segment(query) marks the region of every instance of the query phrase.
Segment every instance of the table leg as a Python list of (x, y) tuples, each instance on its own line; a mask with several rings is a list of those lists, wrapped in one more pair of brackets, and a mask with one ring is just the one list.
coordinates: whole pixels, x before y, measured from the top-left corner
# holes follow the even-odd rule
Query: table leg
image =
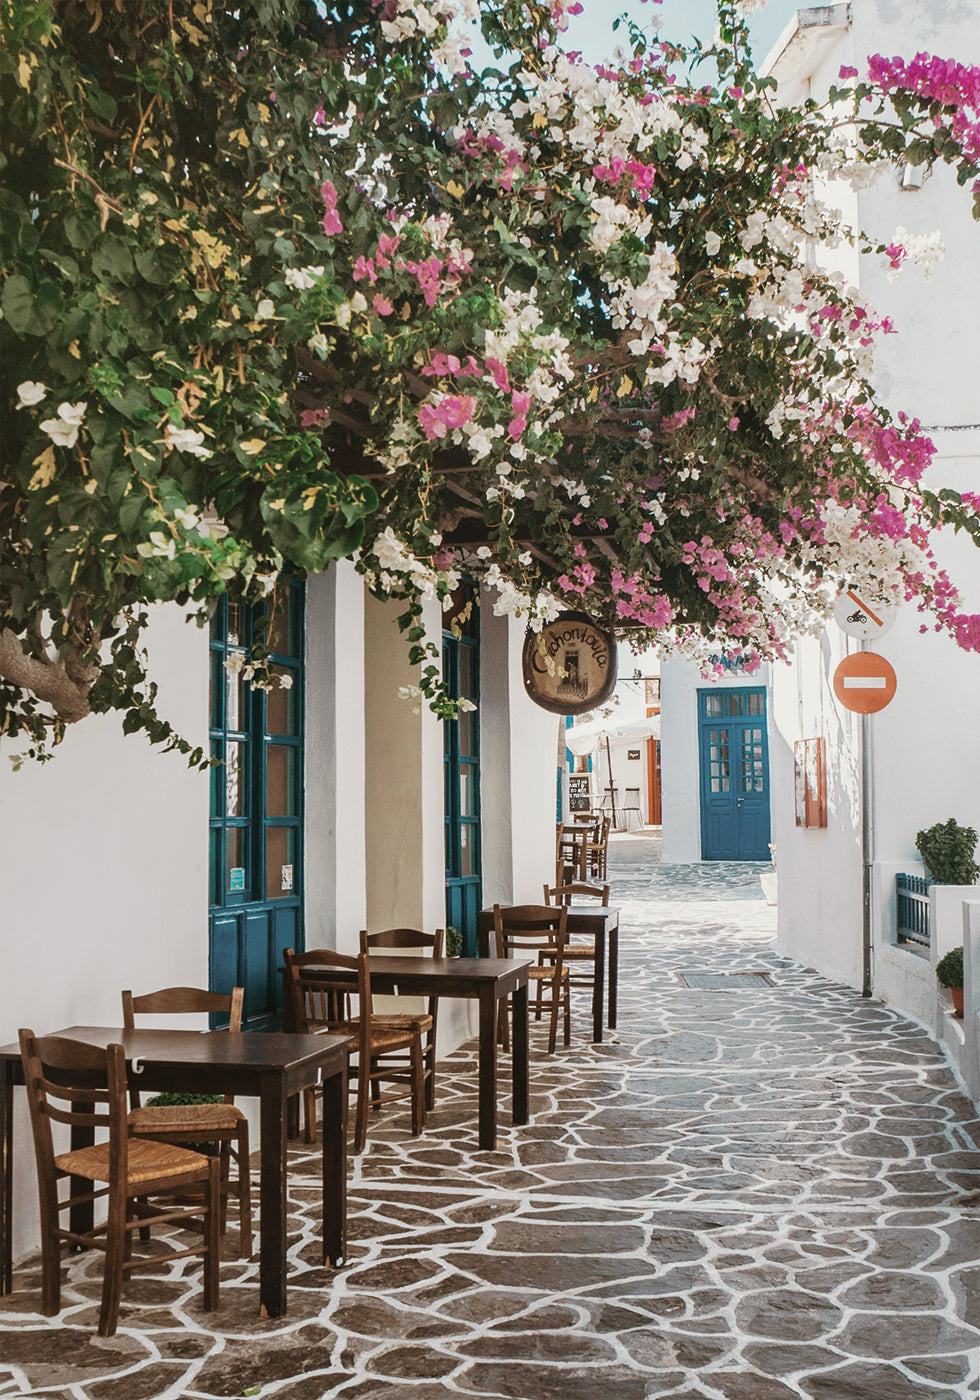
[(12, 1233), (13, 1143), (13, 1061), (4, 1061), (3, 1081), (0, 1087), (0, 1296), (10, 1293), (12, 1286)]
[(617, 1022), (618, 961), (618, 939), (619, 931), (618, 924), (609, 933), (608, 999), (608, 1026), (612, 1029), (616, 1028)]
[[(479, 1120), (478, 1141), (481, 1150), (493, 1150), (496, 1146), (497, 1079), (496, 1052), (497, 1009), (498, 1004), (493, 985), (479, 989), (479, 1067), (478, 1072)], [(526, 1020), (527, 1012), (525, 991), (524, 1018), (526, 1036)]]
[(529, 1120), (529, 1064), (528, 1041), (528, 987), (526, 983), (512, 994), (513, 1022), (512, 1053), (512, 1120), (515, 1125), (526, 1124)]
[(346, 1253), (347, 1120), (348, 1112), (348, 1067), (346, 1062), (337, 1073), (324, 1080), (322, 1102), (323, 1194), (322, 1234), (324, 1262), (337, 1266), (343, 1263)]
[(603, 1007), (605, 976), (605, 923), (595, 929), (594, 946), (595, 953), (594, 960), (593, 991), (592, 1005), (593, 1031), (592, 1038), (594, 1042), (601, 1042), (603, 1038)]
[(286, 1314), (286, 1244), (287, 1222), (286, 1167), (286, 1103), (283, 1077), (278, 1074), (264, 1074), (260, 1083), (260, 1159), (261, 1163), (260, 1200), (260, 1316), (277, 1317)]

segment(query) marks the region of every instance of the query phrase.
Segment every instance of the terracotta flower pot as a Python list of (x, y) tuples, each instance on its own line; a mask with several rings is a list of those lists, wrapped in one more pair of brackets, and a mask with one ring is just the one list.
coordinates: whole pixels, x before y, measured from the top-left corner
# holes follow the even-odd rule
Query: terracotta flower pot
[(964, 988), (960, 986), (950, 988), (951, 995), (955, 1017), (962, 1019), (964, 1014)]

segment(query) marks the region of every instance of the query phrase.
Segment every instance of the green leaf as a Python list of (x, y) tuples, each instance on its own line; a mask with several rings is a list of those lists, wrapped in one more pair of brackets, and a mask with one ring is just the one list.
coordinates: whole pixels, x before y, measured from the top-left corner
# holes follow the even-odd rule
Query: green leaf
[(134, 261), (129, 249), (119, 237), (112, 236), (105, 239), (92, 258), (92, 269), (99, 278), (108, 282), (120, 282), (127, 285), (131, 283), (135, 275)]
[(64, 224), (65, 234), (73, 247), (80, 250), (90, 247), (100, 233), (99, 221), (94, 217), (86, 215), (76, 210), (72, 210), (65, 215)]
[(34, 299), (31, 285), (27, 278), (18, 274), (14, 274), (5, 280), (0, 298), (0, 308), (7, 323), (15, 334), (25, 334), (32, 320)]

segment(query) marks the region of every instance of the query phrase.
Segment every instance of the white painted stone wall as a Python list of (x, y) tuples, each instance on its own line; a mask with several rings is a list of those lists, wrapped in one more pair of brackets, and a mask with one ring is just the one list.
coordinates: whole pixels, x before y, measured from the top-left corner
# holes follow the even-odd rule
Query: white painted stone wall
[(540, 902), (544, 883), (552, 879), (554, 868), (558, 769), (564, 761), (563, 720), (531, 702), (524, 688), (521, 658), (525, 627), (511, 618), (494, 617), (491, 604), (485, 600), (481, 612), (481, 801), (483, 844), (483, 905)]
[(365, 591), (363, 581), (348, 561), (341, 561), (328, 571), (307, 580), (305, 734), (305, 935), (308, 948), (327, 947), (356, 952), (359, 930), (366, 924), (365, 727)]
[[(0, 740), (0, 1044), (15, 1041), (22, 1026), (42, 1033), (76, 1024), (121, 1024), (120, 991), (186, 983), (208, 985), (208, 775), (190, 771), (180, 755), (160, 753), (139, 736), (123, 736), (118, 717), (93, 717), (70, 729), (52, 762), (11, 772), (9, 756), (17, 746)], [(180, 608), (154, 608), (148, 636), (154, 676), (160, 681), (159, 708), (189, 740), (207, 746), (208, 633), (185, 621)], [(31, 1136), (23, 1093), (16, 1094), (15, 1118), (14, 1258), (35, 1246), (37, 1227)], [(199, 687), (186, 681), (200, 676)]]
[[(908, 605), (874, 648), (891, 661), (898, 675), (898, 693), (889, 707), (871, 719), (873, 805), (874, 935), (873, 995), (935, 1028), (936, 989), (930, 961), (894, 944), (894, 872), (920, 870), (914, 841), (917, 830), (951, 817), (980, 829), (980, 735), (976, 721), (976, 697), (980, 689), (980, 656), (961, 652), (947, 635), (920, 631), (924, 619)], [(840, 658), (858, 646), (832, 624), (821, 641), (800, 644), (791, 667), (774, 667), (774, 721), (782, 742), (774, 745), (773, 813), (780, 868), (779, 939), (784, 950), (853, 986), (861, 986), (862, 884), (859, 720), (840, 709), (831, 691), (831, 677)], [(879, 342), (875, 376), (888, 406), (919, 416), (939, 450), (928, 484), (980, 491), (980, 438), (976, 375), (980, 285), (975, 275), (980, 233), (970, 214), (970, 197), (942, 167), (917, 189), (902, 189), (897, 170), (860, 195), (860, 222), (874, 234), (891, 237), (899, 225), (915, 235), (941, 228), (947, 253), (928, 281), (913, 267), (891, 282), (875, 257), (863, 257), (846, 270), (878, 312), (891, 316), (899, 333)], [(861, 69), (868, 53), (912, 55), (921, 49), (975, 64), (980, 56), (980, 15), (976, 4), (945, 0), (915, 7), (892, 0), (851, 0), (852, 27), (821, 49), (800, 37), (774, 69), (796, 97), (804, 88), (819, 96), (845, 63)], [(828, 739), (828, 830), (796, 830), (792, 798), (792, 741), (818, 734)], [(942, 546), (941, 561), (961, 589), (964, 612), (980, 612), (980, 554), (966, 537), (949, 537)]]

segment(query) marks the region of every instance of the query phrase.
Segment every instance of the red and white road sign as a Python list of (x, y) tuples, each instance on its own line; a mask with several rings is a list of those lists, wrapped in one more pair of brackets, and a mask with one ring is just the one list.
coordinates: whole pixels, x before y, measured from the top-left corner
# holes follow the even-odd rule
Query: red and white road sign
[(851, 654), (838, 665), (833, 676), (833, 686), (835, 694), (842, 705), (851, 711), (862, 714), (871, 714), (883, 709), (895, 695), (897, 688), (897, 676), (891, 664), (883, 657), (875, 653), (862, 651)]
[(864, 594), (853, 588), (845, 588), (835, 601), (834, 614), (839, 626), (849, 635), (862, 640), (873, 640), (888, 630), (894, 621), (896, 610), (894, 605), (868, 601)]

